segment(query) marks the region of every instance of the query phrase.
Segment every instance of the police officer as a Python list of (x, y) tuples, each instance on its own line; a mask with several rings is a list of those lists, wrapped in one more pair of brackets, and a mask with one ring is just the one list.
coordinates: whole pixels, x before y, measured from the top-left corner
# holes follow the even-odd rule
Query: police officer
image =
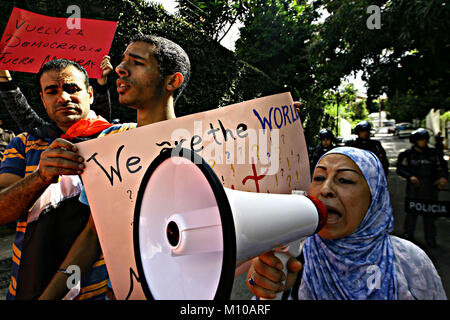
[(379, 159), (383, 166), (386, 176), (388, 175), (389, 171), (389, 164), (386, 153), (380, 142), (376, 140), (372, 140), (370, 137), (371, 125), (368, 121), (361, 121), (356, 125), (355, 130), (355, 134), (359, 136), (354, 140), (347, 141), (346, 146), (358, 148), (370, 151), (374, 153)]
[(438, 132), (436, 136), (435, 137), (435, 148), (439, 155), (443, 157), (443, 149), (444, 151), (443, 140), (444, 139), (441, 135), (441, 132)]
[(310, 161), (311, 175), (319, 159), (327, 152), (335, 147), (333, 143), (335, 138), (331, 130), (324, 128), (319, 131), (319, 138), (321, 142), (312, 150), (310, 158)]
[[(411, 148), (399, 154), (397, 162), (397, 174), (407, 179), (406, 194), (407, 198), (414, 200), (438, 200), (438, 190), (446, 187), (448, 176), (448, 172), (447, 163), (437, 151), (433, 148), (428, 147), (428, 142), (430, 137), (427, 129), (419, 128), (411, 133), (409, 141), (413, 144)], [(432, 248), (436, 247), (436, 239), (435, 216), (428, 214), (423, 215), (425, 238), (427, 245)], [(404, 238), (414, 241), (414, 232), (417, 219), (417, 213), (407, 212), (404, 227)]]

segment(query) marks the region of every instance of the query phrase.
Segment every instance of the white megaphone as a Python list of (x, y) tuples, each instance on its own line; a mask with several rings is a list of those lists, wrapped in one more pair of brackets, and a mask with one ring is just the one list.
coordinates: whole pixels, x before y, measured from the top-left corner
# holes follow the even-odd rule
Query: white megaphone
[(230, 298), (236, 266), (260, 254), (293, 241), (315, 233), (325, 224), (327, 215), (326, 207), (318, 200), (299, 195), (258, 193), (232, 190), (224, 187), (210, 166), (192, 150), (180, 149), (167, 149), (159, 154), (148, 168), (144, 176), (139, 189), (136, 203), (133, 226), (134, 250), (139, 279), (147, 299), (168, 300), (207, 300), (214, 299), (225, 300)]

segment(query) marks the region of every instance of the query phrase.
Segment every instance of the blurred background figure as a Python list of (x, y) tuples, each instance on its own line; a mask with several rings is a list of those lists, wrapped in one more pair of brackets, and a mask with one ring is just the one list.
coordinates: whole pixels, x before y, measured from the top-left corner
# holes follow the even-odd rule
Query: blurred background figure
[[(444, 189), (447, 184), (448, 176), (448, 169), (447, 164), (440, 153), (435, 149), (428, 146), (430, 136), (427, 130), (423, 128), (419, 128), (412, 133), (409, 141), (413, 144), (411, 148), (400, 153), (397, 162), (397, 174), (407, 179), (406, 192), (406, 198), (413, 200), (425, 200), (438, 201), (438, 193), (440, 189)], [(423, 214), (425, 239), (428, 246), (432, 248), (436, 248), (436, 237), (435, 216)], [(414, 241), (414, 234), (418, 213), (407, 212), (404, 225), (404, 238), (409, 240)]]
[(443, 152), (444, 148), (443, 143), (444, 138), (441, 136), (441, 132), (438, 132), (436, 136), (435, 137), (435, 148), (438, 153), (442, 158), (443, 156)]
[(334, 135), (331, 130), (327, 129), (328, 128), (324, 128), (319, 131), (319, 135), (320, 142), (311, 152), (310, 160), (310, 164), (311, 176), (317, 163), (322, 156), (327, 152), (335, 147), (334, 143), (335, 139)]
[(378, 140), (374, 140), (370, 138), (371, 124), (367, 121), (360, 121), (356, 126), (354, 130), (356, 135), (359, 136), (355, 140), (351, 140), (346, 142), (346, 146), (357, 148), (370, 151), (374, 153), (379, 159), (383, 166), (384, 171), (387, 177), (389, 171), (389, 162), (385, 151), (381, 144)]

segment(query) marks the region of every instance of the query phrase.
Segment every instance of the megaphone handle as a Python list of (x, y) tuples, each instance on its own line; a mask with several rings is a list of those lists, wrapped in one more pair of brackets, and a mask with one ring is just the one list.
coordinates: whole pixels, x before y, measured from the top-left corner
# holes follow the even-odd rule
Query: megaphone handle
[[(287, 263), (288, 261), (291, 256), (287, 253), (279, 251), (275, 251), (274, 254), (282, 263), (283, 265), (283, 272), (287, 277)], [(261, 300), (281, 300), (284, 292), (280, 292), (276, 294), (276, 296), (272, 299), (258, 298)], [(284, 283), (285, 285), (286, 280), (285, 278), (283, 285)]]
[[(282, 262), (283, 268), (283, 272), (287, 278), (288, 270), (287, 267), (287, 263), (290, 257), (297, 257), (301, 252), (306, 238), (302, 238), (300, 239), (295, 241), (289, 244), (287, 252), (279, 251), (274, 251), (274, 255)], [(280, 292), (276, 294), (275, 298), (271, 299), (269, 299), (259, 298), (262, 300), (281, 300), (282, 297), (284, 292)], [(286, 280), (285, 278), (284, 283), (285, 284), (287, 279)]]
[[(287, 271), (287, 263), (289, 259), (291, 256), (287, 253), (279, 251), (277, 251), (273, 254), (282, 262), (283, 268), (283, 272), (287, 278), (288, 269)], [(284, 292), (281, 292), (277, 293), (274, 299), (272, 300), (281, 300)], [(283, 283), (284, 284), (285, 284), (287, 279), (285, 279)]]

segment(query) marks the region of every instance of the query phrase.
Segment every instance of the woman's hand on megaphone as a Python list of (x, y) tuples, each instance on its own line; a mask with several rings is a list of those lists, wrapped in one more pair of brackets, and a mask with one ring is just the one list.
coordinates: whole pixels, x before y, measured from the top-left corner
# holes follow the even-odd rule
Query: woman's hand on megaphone
[(282, 284), (286, 277), (283, 271), (283, 266), (281, 261), (275, 256), (273, 251), (269, 251), (252, 260), (252, 264), (249, 270), (246, 283), (252, 293), (259, 298), (271, 299), (275, 298), (276, 293), (290, 289), (294, 283), (298, 273), (301, 269), (302, 265), (299, 261), (292, 257), (288, 260), (287, 266), (288, 270), (286, 284)]

